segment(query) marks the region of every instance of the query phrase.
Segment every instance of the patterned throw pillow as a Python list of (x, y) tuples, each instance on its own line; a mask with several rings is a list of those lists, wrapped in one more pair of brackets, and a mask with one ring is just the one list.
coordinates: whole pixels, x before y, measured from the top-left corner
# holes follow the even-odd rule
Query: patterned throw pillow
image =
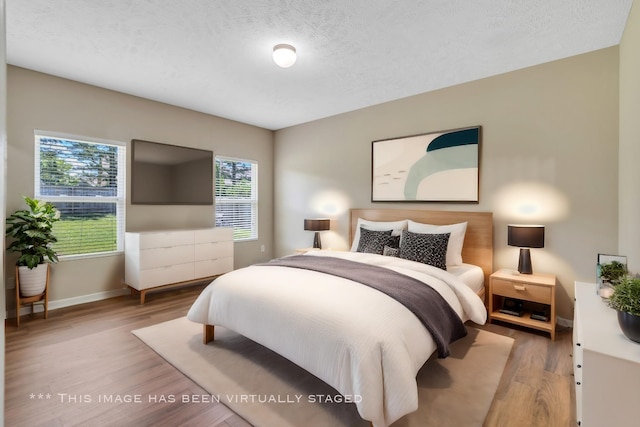
[(430, 234), (434, 234), (451, 233), (449, 239), (447, 251), (447, 265), (451, 266), (463, 264), (462, 253), (463, 245), (467, 226), (467, 222), (445, 225), (438, 225), (419, 223), (408, 219), (408, 231), (415, 233)]
[(399, 257), (400, 249), (396, 247), (396, 248), (386, 245), (385, 245), (383, 249), (383, 255), (386, 256)]
[(384, 247), (388, 244), (391, 236), (392, 230), (379, 231), (375, 230), (369, 230), (361, 226), (360, 231), (360, 239), (358, 245), (357, 252), (361, 252), (379, 254), (383, 254)]
[(391, 235), (389, 238), (387, 245), (388, 247), (396, 249), (399, 249), (400, 244), (400, 240), (401, 236), (400, 235), (394, 236), (396, 235)]
[(451, 233), (437, 234), (429, 234), (413, 233), (404, 229), (401, 240), (399, 257), (401, 258), (428, 264), (446, 270), (446, 256), (449, 237)]

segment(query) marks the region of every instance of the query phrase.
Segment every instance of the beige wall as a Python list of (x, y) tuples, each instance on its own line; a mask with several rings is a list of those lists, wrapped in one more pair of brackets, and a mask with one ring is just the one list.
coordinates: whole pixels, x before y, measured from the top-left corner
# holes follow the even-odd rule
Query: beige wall
[(620, 47), (620, 128), (619, 162), (620, 166), (619, 179), (619, 253), (628, 256), (628, 263), (630, 270), (636, 273), (640, 272), (640, 121), (640, 2), (634, 1), (625, 29)]
[[(272, 228), (273, 132), (248, 125), (55, 77), (16, 67), (10, 66), (8, 70), (8, 146), (7, 213), (23, 207), (21, 195), (34, 195), (34, 129), (126, 142), (130, 145), (131, 139), (139, 139), (213, 150), (216, 154), (259, 161), (259, 240), (239, 243), (235, 246), (236, 268), (270, 258), (272, 254), (273, 242)], [(71, 300), (89, 295), (121, 289), (124, 272), (123, 255), (60, 262), (53, 267), (50, 299), (55, 300)], [(131, 205), (128, 197), (126, 216), (126, 230), (131, 231), (209, 226), (214, 224), (213, 206), (163, 206)], [(13, 269), (7, 269), (7, 277), (13, 277)], [(261, 245), (265, 245), (265, 252), (261, 252)], [(127, 155), (130, 164), (130, 148)], [(126, 175), (130, 176), (130, 165)]]
[[(370, 207), (490, 211), (494, 212), (495, 268), (517, 268), (518, 249), (506, 245), (507, 223), (543, 223), (546, 227), (546, 248), (531, 251), (534, 271), (558, 274), (560, 285), (558, 292), (559, 316), (571, 319), (574, 279), (594, 281), (597, 252), (616, 252), (618, 247), (617, 171), (618, 165), (618, 48), (614, 47), (400, 100), (277, 131), (275, 138), (275, 226), (276, 256), (291, 253), (294, 249), (311, 245), (312, 233), (303, 231), (303, 219), (315, 216), (332, 217), (332, 230), (322, 234), (324, 247), (347, 248), (348, 230), (348, 209)], [(387, 138), (469, 126), (482, 125), (480, 200), (478, 204), (387, 204), (370, 202), (371, 141)]]
[[(5, 201), (6, 181), (5, 176), (6, 154), (6, 56), (5, 46), (6, 44), (5, 21), (5, 5), (4, 0), (0, 0), (0, 221), (2, 233), (0, 239), (3, 249), (5, 246)], [(0, 333), (0, 426), (4, 425), (4, 393), (5, 337), (4, 327)], [(5, 297), (4, 293), (0, 292), (0, 307), (5, 307)], [(0, 271), (4, 271), (4, 250), (0, 258)], [(4, 277), (0, 273), (0, 289), (4, 289)], [(6, 312), (2, 312), (0, 319), (6, 319)]]

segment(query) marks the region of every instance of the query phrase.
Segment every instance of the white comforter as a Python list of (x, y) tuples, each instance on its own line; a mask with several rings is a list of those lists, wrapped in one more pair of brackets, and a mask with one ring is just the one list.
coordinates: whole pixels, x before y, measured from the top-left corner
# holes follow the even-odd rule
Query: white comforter
[[(375, 427), (387, 426), (418, 407), (416, 374), (436, 348), (435, 342), (416, 316), (394, 299), (367, 286), (345, 279), (303, 269), (271, 266), (249, 266), (226, 274), (216, 279), (202, 292), (189, 311), (188, 318), (197, 323), (225, 326), (275, 351), (318, 377), (346, 396), (354, 397), (361, 417), (372, 422)], [(307, 256), (332, 256), (386, 267), (428, 283), (444, 297), (463, 320), (470, 319), (480, 325), (486, 322), (486, 311), (483, 303), (473, 291), (446, 271), (423, 264), (392, 257), (351, 252), (312, 251)]]

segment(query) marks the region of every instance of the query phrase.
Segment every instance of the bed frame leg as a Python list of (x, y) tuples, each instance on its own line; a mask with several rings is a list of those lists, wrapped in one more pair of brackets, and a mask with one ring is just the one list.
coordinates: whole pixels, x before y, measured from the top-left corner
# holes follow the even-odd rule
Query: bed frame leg
[(214, 325), (205, 325), (207, 324), (203, 325), (203, 344), (206, 344), (214, 340)]

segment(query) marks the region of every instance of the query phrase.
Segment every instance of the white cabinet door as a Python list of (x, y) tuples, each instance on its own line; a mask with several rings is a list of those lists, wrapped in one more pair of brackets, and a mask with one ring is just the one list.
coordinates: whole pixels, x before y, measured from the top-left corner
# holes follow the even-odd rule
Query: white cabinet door
[(582, 385), (583, 377), (583, 352), (581, 328), (580, 326), (581, 320), (579, 307), (580, 305), (577, 300), (574, 307), (573, 341), (573, 353), (574, 383), (576, 398), (576, 419), (579, 425), (581, 425), (582, 419), (582, 403), (583, 395), (582, 397), (583, 383)]
[(615, 310), (611, 309), (595, 292), (595, 284), (576, 282), (575, 287), (576, 303), (574, 309), (574, 354), (576, 366), (580, 364), (581, 368), (575, 368), (576, 388), (576, 414), (583, 427), (613, 426), (618, 427), (638, 427), (637, 406), (640, 401), (640, 345), (627, 339), (620, 330)]

